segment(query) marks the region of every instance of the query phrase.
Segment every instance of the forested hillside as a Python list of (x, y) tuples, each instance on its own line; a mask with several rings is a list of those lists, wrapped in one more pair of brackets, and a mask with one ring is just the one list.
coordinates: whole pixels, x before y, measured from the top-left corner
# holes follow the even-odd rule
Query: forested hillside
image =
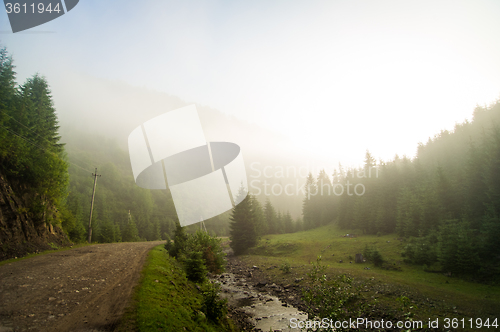
[(385, 234), (395, 232), (409, 241), (402, 255), (411, 263), (441, 266), (443, 270), (457, 274), (474, 274), (487, 278), (500, 275), (500, 171), (500, 101), (488, 107), (476, 107), (472, 121), (457, 124), (452, 132), (444, 131), (419, 146), (415, 159), (396, 156), (392, 161), (377, 161), (367, 151), (364, 168), (344, 170), (341, 165), (332, 175), (332, 181), (323, 171), (315, 179), (311, 174), (308, 179), (310, 198), (306, 197), (303, 204), (304, 226), (308, 229), (334, 221), (344, 228), (367, 234)]
[[(118, 81), (69, 73), (64, 76), (64, 81), (56, 80), (50, 84), (57, 93), (54, 98), (60, 120), (63, 139), (74, 129), (88, 134), (90, 140), (95, 136), (115, 139), (119, 147), (128, 153), (128, 135), (140, 124), (164, 113), (193, 103), (165, 93)], [(299, 148), (285, 137), (261, 126), (253, 124), (204, 105), (196, 104), (197, 109), (206, 140), (231, 142), (240, 145), (247, 173), (250, 189), (263, 203), (267, 197), (278, 210), (289, 211), (294, 218), (301, 216), (302, 194), (295, 194), (297, 187), (304, 185), (303, 175), (286, 174), (275, 177), (275, 171), (264, 171), (265, 167), (274, 169), (291, 167), (296, 170), (325, 163), (310, 151)], [(275, 195), (270, 193), (271, 186), (285, 186), (292, 184), (294, 195)], [(107, 140), (100, 140), (100, 144), (106, 144)], [(266, 184), (268, 190), (263, 190)]]
[[(60, 129), (48, 82), (37, 74), (20, 86), (16, 85), (13, 61), (6, 50), (1, 50), (1, 96), (0, 103), (1, 173), (13, 186), (18, 195), (24, 197), (28, 205), (25, 212), (38, 223), (62, 227), (73, 242), (84, 242), (87, 237), (93, 182), (92, 173), (97, 169), (98, 176), (92, 223), (92, 242), (141, 241), (167, 239), (173, 236), (177, 219), (175, 208), (169, 190), (149, 190), (138, 187), (134, 182), (128, 154), (113, 135), (106, 136), (92, 131), (86, 126), (83, 131), (66, 124)], [(221, 236), (229, 235), (229, 211), (204, 222), (208, 232)], [(201, 225), (188, 226), (188, 232), (192, 232)], [(270, 232), (278, 232), (278, 227), (272, 226)], [(5, 232), (11, 228), (6, 223), (3, 227)], [(282, 216), (273, 211), (278, 221)], [(292, 221), (289, 215), (283, 219)]]
[[(341, 165), (330, 175), (322, 171), (315, 178), (311, 173), (307, 179), (302, 218), (293, 219), (287, 207), (293, 207), (294, 198), (282, 195), (274, 200), (284, 211), (275, 208), (269, 199), (261, 201), (251, 194), (248, 199), (251, 215), (247, 216), (256, 229), (256, 235), (287, 233), (313, 228), (333, 222), (344, 228), (367, 234), (397, 234), (408, 241), (403, 254), (407, 261), (458, 274), (475, 274), (487, 278), (500, 275), (500, 243), (497, 239), (500, 235), (500, 101), (488, 107), (476, 107), (472, 120), (456, 125), (453, 131), (443, 131), (419, 146), (415, 158), (397, 157), (389, 161), (378, 161), (367, 151), (364, 167), (344, 169)], [(5, 222), (8, 215), (19, 224), (16, 229), (26, 232), (18, 220), (26, 220), (41, 227), (39, 233), (60, 225), (74, 242), (86, 240), (93, 183), (92, 173), (97, 168), (98, 177), (93, 217), (93, 241), (103, 242), (169, 239), (174, 233), (177, 217), (169, 190), (147, 190), (136, 186), (131, 172), (129, 156), (117, 139), (67, 125), (60, 129), (48, 82), (38, 73), (18, 86), (15, 80), (15, 68), (6, 50), (2, 48), (0, 56), (0, 173), (4, 190), (2, 201), (2, 242), (11, 241), (13, 226)], [(230, 235), (230, 211), (205, 222), (208, 232), (219, 235)], [(215, 139), (216, 126), (205, 119), (208, 135)], [(259, 169), (248, 168), (247, 172), (260, 173)], [(192, 225), (187, 230), (192, 231), (201, 225)], [(270, 178), (270, 183), (283, 180)]]
[[(19, 244), (47, 242), (62, 242), (66, 237), (58, 227), (62, 228), (73, 242), (84, 242), (87, 237), (93, 182), (92, 172), (97, 168), (98, 178), (92, 222), (94, 242), (144, 241), (166, 239), (174, 234), (177, 217), (170, 193), (164, 190), (147, 190), (136, 186), (132, 175), (128, 153), (117, 144), (116, 140), (69, 127), (59, 128), (58, 121), (49, 85), (45, 78), (37, 74), (21, 85), (17, 86), (15, 68), (12, 59), (5, 48), (0, 51), (0, 170), (2, 194), (1, 198), (2, 212), (0, 220), (2, 247), (3, 252), (11, 252), (15, 255), (12, 242)], [(206, 221), (206, 229), (221, 236), (228, 234), (228, 213)], [(32, 247), (25, 250), (30, 251), (49, 247)]]
[(14, 66), (6, 50), (0, 49), (0, 175), (2, 184), (0, 206), (0, 234), (2, 257), (43, 249), (48, 241), (65, 242), (65, 236), (57, 230), (65, 212), (65, 194), (68, 181), (67, 164), (64, 160), (64, 147), (59, 141), (58, 123), (49, 88), (45, 79), (37, 74), (27, 80), (24, 84), (16, 86)]
[[(177, 216), (171, 195), (168, 190), (151, 190), (141, 188), (135, 184), (130, 165), (130, 161), (128, 153), (118, 146), (115, 140), (94, 134), (82, 132), (70, 128), (62, 131), (63, 139), (66, 144), (69, 160), (76, 164), (83, 165), (83, 169), (74, 165), (69, 166), (70, 181), (67, 202), (68, 209), (72, 215), (72, 220), (64, 226), (73, 240), (82, 242), (86, 237), (88, 226), (90, 206), (90, 201), (93, 186), (92, 167), (97, 167), (97, 173), (101, 175), (97, 180), (92, 226), (93, 230), (93, 240), (100, 242), (130, 241), (167, 239), (173, 236), (177, 220)], [(223, 215), (205, 221), (208, 231), (219, 235), (228, 235), (228, 222)], [(199, 224), (190, 228), (200, 228)]]
[[(94, 241), (102, 242), (153, 240), (166, 239), (174, 236), (177, 215), (169, 190), (152, 190), (140, 188), (135, 184), (131, 170), (128, 153), (118, 146), (116, 140), (94, 134), (80, 132), (69, 127), (61, 131), (69, 159), (73, 163), (69, 168), (69, 188), (67, 204), (70, 216), (65, 222), (64, 227), (74, 241), (83, 241), (86, 237), (93, 183), (92, 166), (97, 166), (97, 173), (103, 176), (97, 179), (97, 183), (92, 224)], [(252, 204), (256, 222), (260, 235), (269, 234), (287, 233), (303, 229), (300, 220), (294, 222), (290, 214), (277, 211), (268, 199), (263, 205), (252, 195)], [(205, 227), (209, 232), (218, 236), (229, 236), (230, 211), (205, 221)], [(187, 231), (192, 232), (201, 227), (198, 223), (187, 227)]]

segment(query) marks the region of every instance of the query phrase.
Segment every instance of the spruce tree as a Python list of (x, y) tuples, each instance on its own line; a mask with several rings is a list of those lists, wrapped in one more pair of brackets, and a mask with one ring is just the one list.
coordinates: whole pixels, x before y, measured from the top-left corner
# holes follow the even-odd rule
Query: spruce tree
[(139, 241), (139, 233), (135, 222), (131, 216), (130, 215), (127, 223), (123, 231), (122, 232), (122, 238), (123, 242), (132, 242)]
[[(231, 216), (230, 231), (231, 247), (236, 255), (242, 254), (249, 248), (254, 246), (257, 242), (257, 233), (255, 227), (255, 214), (252, 202), (251, 194), (248, 194), (240, 203), (233, 208)], [(243, 195), (244, 191), (240, 189), (239, 195)]]
[[(0, 119), (0, 126), (5, 127), (9, 122), (11, 114), (12, 115), (17, 92), (15, 88), (15, 74), (14, 67), (11, 56), (9, 56), (6, 49), (2, 48), (0, 51)], [(9, 132), (3, 128), (0, 128), (0, 141), (4, 147), (7, 142), (7, 137), (9, 136)], [(0, 158), (5, 156), (8, 150), (6, 149), (0, 149)]]
[(285, 233), (290, 233), (294, 232), (293, 221), (291, 215), (289, 211), (287, 211), (283, 218), (284, 232)]
[(318, 219), (318, 211), (315, 202), (314, 198), (316, 197), (318, 189), (316, 183), (314, 176), (310, 172), (306, 180), (305, 189), (305, 196), (303, 202), (303, 220), (305, 229), (310, 229), (315, 226)]
[(276, 212), (274, 208), (269, 199), (267, 197), (264, 209), (264, 216), (265, 222), (267, 226), (267, 234), (275, 234), (278, 232), (277, 229), (277, 217)]
[(332, 221), (333, 217), (333, 212), (331, 208), (330, 199), (331, 194), (332, 196), (332, 184), (327, 174), (323, 168), (319, 173), (317, 180), (318, 197), (315, 197), (319, 209), (318, 214), (319, 218), (316, 220), (315, 225), (317, 227), (321, 225), (324, 225)]
[(276, 219), (276, 224), (277, 234), (283, 234), (284, 232), (284, 228), (282, 212), (278, 211)]
[(258, 236), (261, 236), (265, 234), (268, 234), (268, 226), (265, 221), (264, 211), (261, 204), (258, 200), (256, 196), (252, 195), (251, 196), (251, 204), (254, 212), (255, 220), (255, 225), (256, 231)]

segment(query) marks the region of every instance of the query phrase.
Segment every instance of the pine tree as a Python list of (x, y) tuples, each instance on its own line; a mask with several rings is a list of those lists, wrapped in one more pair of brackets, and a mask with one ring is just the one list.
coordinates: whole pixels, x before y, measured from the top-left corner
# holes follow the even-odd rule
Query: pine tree
[(350, 196), (347, 192), (347, 182), (352, 178), (351, 173), (352, 175), (353, 170), (348, 170), (345, 175), (345, 177), (342, 177), (342, 184), (346, 188), (344, 192), (340, 197), (339, 204), (338, 216), (339, 220), (339, 226), (342, 228), (352, 228), (354, 225), (354, 218), (355, 210), (356, 196), (352, 194), (352, 185), (350, 191)]
[[(488, 214), (496, 217), (500, 217), (500, 128), (496, 126), (492, 129), (491, 137), (491, 141), (488, 145), (488, 153), (490, 157), (486, 171), (486, 177), (488, 185), (487, 198)], [(500, 101), (497, 105), (497, 109), (500, 113)]]
[(485, 212), (487, 202), (489, 202), (487, 194), (488, 192), (487, 179), (487, 175), (489, 175), (485, 169), (487, 164), (487, 158), (484, 147), (478, 148), (476, 143), (471, 139), (469, 144), (468, 155), (468, 159), (466, 167), (466, 171), (468, 175), (466, 179), (466, 188), (467, 212), (471, 219), (473, 228), (478, 229), (480, 228), (481, 219)]
[(46, 79), (38, 74), (27, 80), (21, 88), (23, 102), (29, 110), (27, 117), (27, 126), (33, 130), (25, 132), (28, 138), (37, 141), (37, 145), (56, 153), (62, 153), (64, 144), (59, 143), (60, 137), (58, 133), (59, 126), (53, 103), (51, 93)]
[(276, 212), (274, 208), (269, 199), (267, 197), (264, 209), (264, 216), (265, 222), (267, 226), (267, 234), (277, 234), (278, 232), (277, 217)]
[(292, 216), (291, 218), (290, 212), (287, 211), (283, 218), (284, 232), (285, 233), (290, 233), (294, 232), (293, 223)]
[(298, 217), (295, 219), (294, 226), (294, 231), (296, 232), (300, 232), (304, 230), (303, 226), (303, 222), (302, 218)]
[(168, 241), (165, 245), (165, 247), (168, 251), (170, 256), (177, 258), (178, 258), (181, 252), (185, 250), (186, 245), (188, 238), (179, 222), (177, 222), (176, 227), (175, 233), (174, 240), (173, 244)]
[(99, 242), (104, 243), (111, 243), (116, 241), (115, 236), (115, 228), (113, 224), (110, 220), (104, 220), (101, 224), (99, 238), (98, 237)]
[(63, 160), (64, 152), (63, 145), (59, 143), (57, 119), (48, 84), (44, 78), (36, 75), (29, 79), (18, 90), (15, 86), (15, 73), (11, 58), (4, 49), (0, 49), (0, 167), (3, 174), (21, 186), (29, 202), (29, 212), (36, 223), (57, 221), (59, 218), (56, 210), (63, 208), (68, 182), (67, 163)]
[[(253, 247), (257, 242), (257, 232), (255, 228), (255, 213), (252, 204), (251, 194), (248, 194), (240, 203), (233, 208), (230, 219), (231, 220), (230, 227), (230, 235), (231, 243), (230, 245), (236, 255), (242, 254), (249, 248)], [(240, 190), (239, 195), (245, 194), (244, 190)]]
[(21, 181), (30, 183), (32, 191), (36, 193), (32, 208), (33, 212), (45, 215), (46, 208), (53, 204), (59, 207), (66, 193), (68, 182), (68, 165), (63, 159), (64, 145), (59, 143), (60, 137), (58, 133), (59, 127), (50, 91), (45, 78), (36, 75), (25, 82), (21, 89), (21, 102), (17, 121), (14, 130), (35, 144), (29, 144), (23, 139), (24, 153), (22, 160), (26, 170), (18, 177)]
[(456, 218), (459, 216), (455, 202), (454, 197), (454, 193), (452, 184), (450, 180), (442, 166), (438, 166), (436, 172), (436, 178), (437, 176), (436, 185), (436, 190), (442, 207), (445, 214), (446, 214), (446, 218), (451, 219)]
[(372, 168), (376, 166), (376, 162), (375, 159), (368, 150), (366, 150), (364, 164), (365, 175), (368, 177), (374, 176), (371, 173)]
[(314, 228), (318, 220), (318, 212), (314, 198), (318, 195), (318, 190), (315, 179), (310, 172), (306, 180), (305, 189), (305, 196), (303, 202), (303, 220), (305, 229), (309, 229)]
[(322, 169), (319, 173), (317, 180), (318, 197), (313, 198), (317, 201), (318, 214), (319, 218), (316, 220), (315, 225), (317, 227), (321, 225), (325, 225), (333, 220), (333, 214), (331, 202), (332, 189), (332, 184), (329, 178), (324, 169)]
[(135, 222), (133, 218), (129, 215), (129, 218), (127, 223), (123, 231), (122, 232), (122, 238), (123, 242), (132, 242), (139, 241), (139, 233)]
[[(0, 51), (0, 120), (0, 126), (5, 127), (10, 121), (10, 117), (13, 113), (14, 105), (17, 96), (17, 92), (15, 88), (15, 72), (12, 57), (8, 55), (6, 48), (2, 48)], [(7, 139), (10, 133), (4, 128), (0, 128), (0, 141), (3, 146), (0, 150), (0, 159), (6, 156), (9, 150), (7, 147)]]
[(255, 225), (256, 231), (258, 236), (261, 236), (265, 234), (268, 234), (268, 226), (266, 222), (265, 221), (264, 211), (261, 204), (258, 200), (256, 196), (252, 195), (251, 196), (251, 204), (254, 212), (255, 218)]
[(284, 228), (283, 216), (281, 212), (279, 211), (278, 211), (276, 219), (276, 232), (277, 234), (281, 234), (285, 233)]

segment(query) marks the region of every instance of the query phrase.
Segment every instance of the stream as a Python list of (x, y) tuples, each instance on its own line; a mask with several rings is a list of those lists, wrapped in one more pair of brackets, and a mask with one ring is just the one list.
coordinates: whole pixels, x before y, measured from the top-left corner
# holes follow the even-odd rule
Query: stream
[(256, 281), (253, 277), (259, 268), (255, 266), (248, 268), (235, 262), (231, 259), (227, 266), (229, 271), (214, 278), (221, 286), (221, 297), (228, 299), (228, 304), (233, 307), (243, 311), (249, 316), (249, 320), (254, 326), (255, 331), (297, 331), (297, 329), (290, 328), (290, 319), (295, 318), (302, 321), (308, 319), (308, 314), (279, 299), (275, 294), (279, 294), (282, 299), (286, 298), (291, 299), (295, 298), (293, 290), (294, 285), (280, 286), (273, 283), (269, 284), (265, 281)]

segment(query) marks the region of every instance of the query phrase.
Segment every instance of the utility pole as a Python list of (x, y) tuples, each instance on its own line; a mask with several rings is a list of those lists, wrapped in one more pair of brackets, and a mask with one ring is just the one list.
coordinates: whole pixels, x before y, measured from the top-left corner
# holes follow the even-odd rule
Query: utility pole
[(101, 177), (101, 175), (98, 175), (97, 172), (97, 168), (95, 168), (95, 173), (91, 173), (94, 178), (94, 183), (92, 196), (89, 223), (88, 238), (88, 242), (91, 243), (92, 232), (92, 228), (91, 224), (93, 209), (94, 200), (96, 185), (97, 178), (98, 176)]
[(208, 232), (206, 228), (203, 217), (200, 217), (200, 227), (201, 231), (205, 231), (207, 234)]

